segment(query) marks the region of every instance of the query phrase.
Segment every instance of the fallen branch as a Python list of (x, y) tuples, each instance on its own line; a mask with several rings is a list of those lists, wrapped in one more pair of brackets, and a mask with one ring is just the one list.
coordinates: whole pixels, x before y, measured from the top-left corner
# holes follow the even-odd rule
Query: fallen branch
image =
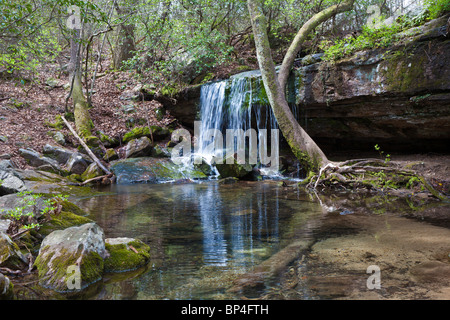
[(91, 182), (92, 182), (105, 179), (106, 178), (111, 178), (112, 176), (112, 174), (107, 174), (109, 175), (105, 175), (97, 177), (90, 179), (87, 180), (81, 183), (77, 184), (79, 186), (83, 186)]
[(94, 154), (86, 144), (79, 136), (76, 132), (68, 122), (65, 118), (66, 117), (62, 116), (62, 119), (73, 135), (77, 138), (88, 154), (92, 159), (103, 171), (109, 175), (113, 175), (112, 174), (100, 161)]

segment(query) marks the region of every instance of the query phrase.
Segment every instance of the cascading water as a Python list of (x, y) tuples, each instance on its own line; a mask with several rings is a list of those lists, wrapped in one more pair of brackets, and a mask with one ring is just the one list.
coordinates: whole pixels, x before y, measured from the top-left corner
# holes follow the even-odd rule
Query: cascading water
[[(219, 132), (224, 138), (227, 129), (240, 130), (244, 132), (250, 129), (255, 129), (258, 134), (262, 130), (278, 129), (278, 124), (267, 100), (267, 98), (259, 71), (251, 71), (234, 76), (227, 80), (209, 83), (202, 86), (201, 90), (200, 105), (200, 113), (201, 117), (200, 132), (197, 143), (198, 143), (197, 154), (199, 154), (210, 163), (216, 157), (218, 152), (217, 148), (211, 148), (213, 138), (217, 138), (215, 133)], [(235, 150), (240, 144), (245, 145), (245, 137), (233, 136)], [(278, 173), (271, 171), (268, 175), (277, 175)], [(251, 139), (247, 139), (249, 140), (248, 148), (251, 149)], [(227, 146), (227, 141), (225, 141), (219, 145)], [(299, 112), (294, 109), (294, 116)], [(259, 140), (257, 149), (260, 150)]]

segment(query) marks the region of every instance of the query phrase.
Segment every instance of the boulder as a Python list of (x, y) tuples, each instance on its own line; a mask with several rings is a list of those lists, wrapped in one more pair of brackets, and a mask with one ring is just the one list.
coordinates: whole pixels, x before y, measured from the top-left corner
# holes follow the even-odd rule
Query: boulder
[(131, 130), (125, 134), (123, 138), (123, 142), (126, 143), (130, 142), (131, 140), (138, 139), (142, 137), (146, 137), (151, 138), (155, 141), (159, 141), (165, 139), (169, 137), (171, 133), (169, 129), (158, 126), (147, 126), (143, 127), (136, 127)]
[(4, 169), (0, 168), (0, 196), (15, 193), (27, 191), (27, 188), (25, 184), (20, 175), (13, 170), (11, 169)]
[(56, 142), (60, 145), (62, 145), (62, 146), (66, 144), (66, 139), (63, 133), (59, 131), (58, 131), (53, 134), (53, 138), (55, 141)]
[(24, 254), (22, 254), (17, 245), (11, 239), (7, 234), (0, 232), (0, 267), (5, 267), (14, 270), (19, 270), (24, 268), (28, 266), (28, 260)]
[(12, 283), (9, 279), (9, 278), (0, 273), (0, 300), (10, 300), (14, 298), (13, 288), (14, 288), (13, 284)]
[(104, 160), (108, 162), (116, 160), (120, 159), (119, 158), (119, 157), (115, 150), (111, 148), (109, 149), (107, 149), (105, 155), (103, 157)]
[(103, 172), (98, 166), (96, 163), (91, 163), (85, 171), (81, 176), (82, 180), (85, 181), (102, 175), (103, 173)]
[(208, 177), (205, 174), (190, 166), (175, 165), (170, 159), (164, 158), (157, 158), (143, 157), (141, 158), (137, 158), (125, 159), (112, 162), (110, 170), (115, 174), (118, 184), (141, 183), (155, 183), (188, 179), (204, 179)]
[(88, 161), (84, 156), (79, 153), (73, 153), (68, 160), (66, 164), (66, 167), (69, 172), (73, 174), (78, 174), (80, 175), (84, 173), (91, 162)]
[(63, 165), (67, 163), (67, 162), (71, 157), (74, 153), (74, 152), (64, 148), (57, 146), (53, 146), (49, 144), (46, 144), (43, 148), (43, 154), (46, 156), (55, 160), (60, 164)]
[[(248, 175), (252, 172), (253, 166), (249, 164), (239, 164), (233, 155), (232, 160), (233, 161), (226, 161), (231, 159), (230, 158), (230, 157), (224, 159), (222, 164), (216, 164), (217, 171), (219, 172), (221, 178), (235, 177), (236, 178), (242, 178)], [(228, 162), (233, 162), (230, 164), (226, 163)]]
[(146, 137), (140, 137), (142, 138), (132, 140), (126, 145), (125, 150), (125, 158), (130, 158), (143, 157), (150, 156), (152, 152), (153, 148), (150, 139)]
[(141, 241), (133, 238), (110, 238), (105, 240), (105, 246), (110, 256), (106, 258), (104, 262), (104, 266), (105, 272), (121, 272), (134, 270), (145, 265), (148, 261), (150, 257), (150, 247)]
[(43, 241), (34, 265), (38, 270), (40, 284), (44, 287), (49, 288), (58, 292), (65, 292), (75, 290), (80, 290), (95, 282), (99, 281), (102, 277), (104, 266), (104, 259), (108, 255), (105, 246), (105, 238), (103, 230), (96, 223), (89, 223), (78, 227), (72, 227), (62, 230), (55, 231), (48, 235)]
[(61, 172), (61, 168), (59, 164), (56, 160), (46, 157), (42, 155), (38, 152), (34, 150), (30, 149), (19, 149), (19, 151), (22, 157), (27, 160), (27, 161), (30, 165), (39, 169), (43, 171), (57, 172)]

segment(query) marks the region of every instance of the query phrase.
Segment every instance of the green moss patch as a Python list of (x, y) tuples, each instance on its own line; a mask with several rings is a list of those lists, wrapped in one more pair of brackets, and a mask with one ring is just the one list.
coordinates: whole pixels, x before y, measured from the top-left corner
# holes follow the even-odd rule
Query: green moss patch
[(105, 259), (104, 264), (105, 272), (121, 272), (134, 270), (145, 265), (148, 261), (150, 257), (150, 247), (141, 241), (139, 240), (124, 238), (116, 238), (120, 241), (114, 241), (117, 239), (107, 239), (105, 243), (105, 247), (110, 256)]

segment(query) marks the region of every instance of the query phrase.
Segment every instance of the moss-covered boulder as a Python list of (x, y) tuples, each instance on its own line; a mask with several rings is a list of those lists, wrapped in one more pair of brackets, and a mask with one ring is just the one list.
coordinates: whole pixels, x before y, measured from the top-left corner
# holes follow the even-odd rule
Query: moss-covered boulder
[(96, 163), (91, 163), (87, 168), (83, 174), (81, 176), (82, 180), (85, 181), (102, 175), (103, 173), (103, 172)]
[(252, 172), (253, 166), (249, 164), (241, 164), (233, 157), (229, 157), (225, 159), (224, 159), (222, 164), (216, 164), (216, 167), (220, 175), (220, 178), (227, 178), (229, 177), (242, 178), (248, 175)]
[(41, 286), (60, 292), (66, 292), (83, 289), (102, 278), (104, 266), (104, 258), (108, 255), (105, 246), (105, 237), (102, 229), (94, 223), (90, 223), (77, 227), (73, 227), (62, 230), (55, 231), (48, 235), (43, 241), (37, 257), (34, 264), (38, 270), (39, 282)]
[(18, 270), (23, 268), (27, 266), (28, 261), (24, 255), (20, 251), (16, 243), (14, 243), (8, 235), (4, 233), (0, 233), (0, 267), (5, 267), (14, 270)]
[(9, 300), (13, 299), (14, 295), (13, 291), (13, 287), (14, 287), (12, 283), (9, 279), (9, 278), (0, 273), (0, 300)]
[(87, 213), (76, 205), (66, 200), (60, 203), (60, 211), (49, 213), (41, 223), (40, 221), (41, 226), (39, 230), (39, 233), (45, 236), (57, 230), (62, 230), (70, 227), (79, 226), (89, 223), (93, 223), (93, 220), (86, 217)]
[(150, 257), (150, 247), (141, 241), (133, 238), (111, 238), (105, 240), (105, 246), (110, 256), (106, 258), (104, 262), (104, 268), (105, 272), (121, 272), (134, 270), (146, 264)]
[(119, 157), (115, 150), (111, 148), (109, 149), (107, 149), (104, 156), (103, 157), (104, 160), (108, 162), (116, 160), (120, 159), (119, 158)]
[(143, 127), (136, 127), (131, 130), (125, 134), (123, 138), (123, 142), (126, 143), (130, 142), (131, 140), (138, 139), (144, 137), (152, 138), (154, 142), (155, 141), (158, 141), (166, 138), (169, 137), (170, 133), (171, 133), (169, 129), (160, 127), (158, 126), (147, 126)]
[(163, 158), (158, 158), (144, 157), (142, 158), (138, 158), (126, 159), (112, 162), (110, 170), (115, 174), (118, 184), (141, 183), (156, 183), (177, 180), (182, 180), (189, 179), (193, 180), (198, 179), (206, 179), (207, 177), (204, 173), (199, 171), (192, 167), (188, 166), (178, 165), (172, 162), (171, 159)]

